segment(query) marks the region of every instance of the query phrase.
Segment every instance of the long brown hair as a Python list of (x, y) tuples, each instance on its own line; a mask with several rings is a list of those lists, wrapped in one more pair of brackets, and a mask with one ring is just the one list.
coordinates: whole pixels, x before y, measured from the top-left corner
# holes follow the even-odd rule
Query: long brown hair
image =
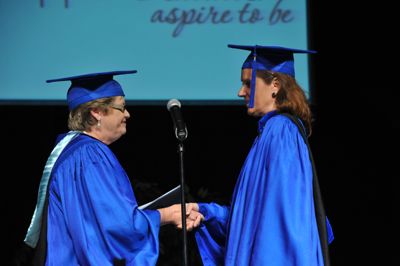
[(275, 79), (279, 82), (280, 88), (276, 95), (275, 101), (278, 112), (284, 112), (289, 113), (296, 116), (301, 119), (305, 126), (309, 135), (311, 135), (312, 125), (311, 126), (312, 116), (311, 111), (305, 94), (301, 87), (299, 86), (297, 82), (292, 76), (278, 72), (273, 72), (265, 70), (260, 70), (262, 71), (257, 71), (257, 77), (262, 78), (267, 84), (271, 84), (271, 82)]

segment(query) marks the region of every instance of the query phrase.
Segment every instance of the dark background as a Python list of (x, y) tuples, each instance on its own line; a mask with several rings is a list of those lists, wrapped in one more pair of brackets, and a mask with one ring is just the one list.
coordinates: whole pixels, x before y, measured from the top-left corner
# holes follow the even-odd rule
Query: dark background
[[(389, 87), (385, 83), (389, 75), (383, 75), (381, 56), (387, 52), (378, 46), (384, 40), (377, 29), (382, 12), (365, 5), (354, 7), (343, 1), (328, 2), (312, 0), (310, 4), (310, 47), (319, 53), (310, 57), (312, 65), (314, 128), (310, 141), (312, 147), (327, 213), (334, 230), (335, 239), (331, 246), (332, 265), (394, 265), (396, 240), (392, 205), (399, 200), (392, 190), (393, 172), (389, 170), (389, 150), (396, 151), (391, 135), (392, 130), (398, 132), (399, 124), (394, 115)], [(38, 185), (44, 165), (52, 148), (57, 134), (67, 130), (67, 107), (56, 105), (16, 105), (0, 104), (2, 152), (1, 166), (2, 172), (2, 193), (3, 247), (2, 264), (7, 265), (16, 247), (22, 242), (36, 202)], [(192, 105), (183, 103), (182, 111), (190, 134), (185, 144), (185, 175), (189, 200), (199, 201), (212, 199), (221, 203), (229, 202), (233, 187), (242, 164), (256, 134), (257, 119), (247, 116), (245, 107), (238, 105)], [(130, 104), (131, 118), (128, 123), (128, 134), (110, 146), (120, 160), (131, 179), (138, 202), (143, 203), (179, 184), (179, 166), (176, 140), (173, 134), (170, 116), (165, 106)], [(180, 265), (180, 233), (168, 226), (161, 229), (160, 265)], [(193, 242), (193, 235), (189, 233), (189, 253), (191, 265), (199, 265), (197, 250)]]

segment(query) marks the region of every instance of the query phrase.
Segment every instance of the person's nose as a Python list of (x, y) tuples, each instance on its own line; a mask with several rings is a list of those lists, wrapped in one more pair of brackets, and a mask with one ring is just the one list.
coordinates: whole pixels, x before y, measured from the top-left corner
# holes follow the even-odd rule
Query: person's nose
[(241, 86), (241, 87), (238, 92), (238, 97), (245, 97), (246, 95), (246, 90), (245, 86)]
[(126, 119), (129, 119), (131, 116), (128, 110), (126, 108), (125, 111), (125, 115)]

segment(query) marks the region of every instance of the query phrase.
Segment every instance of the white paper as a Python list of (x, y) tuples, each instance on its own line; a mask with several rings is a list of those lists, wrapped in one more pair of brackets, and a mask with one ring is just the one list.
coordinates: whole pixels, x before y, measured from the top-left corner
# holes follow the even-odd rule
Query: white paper
[(181, 190), (181, 186), (179, 184), (178, 186), (169, 191), (152, 201), (147, 203), (140, 206), (139, 207), (140, 210), (148, 209), (152, 210), (169, 206), (175, 204), (180, 203)]

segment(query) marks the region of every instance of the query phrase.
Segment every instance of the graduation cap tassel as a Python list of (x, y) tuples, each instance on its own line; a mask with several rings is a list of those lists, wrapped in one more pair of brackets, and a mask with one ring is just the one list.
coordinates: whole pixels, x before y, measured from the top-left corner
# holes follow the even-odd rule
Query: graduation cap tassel
[(252, 64), (252, 70), (251, 87), (249, 104), (249, 108), (253, 108), (254, 107), (255, 89), (256, 81), (257, 63), (256, 59), (257, 60), (256, 48), (254, 48), (254, 53)]

